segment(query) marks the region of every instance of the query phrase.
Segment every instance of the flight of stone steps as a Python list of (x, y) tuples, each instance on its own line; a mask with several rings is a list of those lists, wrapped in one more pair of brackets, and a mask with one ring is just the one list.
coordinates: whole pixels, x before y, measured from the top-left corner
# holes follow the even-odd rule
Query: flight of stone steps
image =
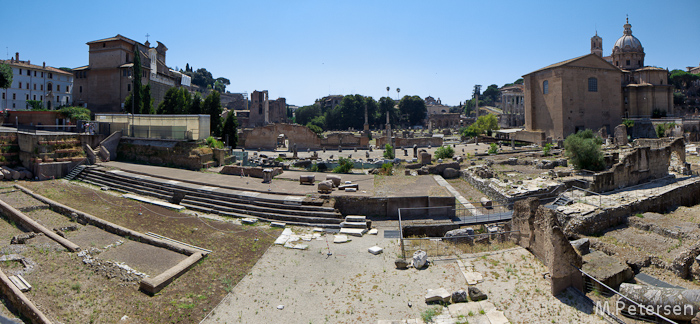
[(366, 216), (356, 215), (349, 215), (345, 217), (345, 220), (340, 225), (341, 229), (339, 233), (342, 234), (357, 236), (363, 236), (371, 227), (371, 221), (366, 220)]
[[(305, 202), (301, 196), (292, 197), (279, 195), (270, 195), (246, 192), (230, 189), (209, 187), (191, 183), (136, 175), (126, 172), (112, 171), (99, 167), (84, 167), (73, 179), (81, 181), (120, 192), (153, 197), (179, 204), (190, 210), (206, 213), (210, 213), (239, 218), (256, 218), (262, 221), (277, 222), (285, 222), (286, 224), (330, 228), (339, 228), (342, 221), (342, 215), (332, 207), (319, 206), (322, 202), (315, 203)], [(185, 196), (178, 202), (173, 201), (174, 196)]]

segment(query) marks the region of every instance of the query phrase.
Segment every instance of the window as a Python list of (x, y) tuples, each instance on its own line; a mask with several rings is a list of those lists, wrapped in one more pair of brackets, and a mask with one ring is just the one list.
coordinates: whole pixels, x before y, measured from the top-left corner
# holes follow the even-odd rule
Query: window
[(47, 91), (51, 91), (53, 90), (52, 83), (48, 83), (47, 86)]
[(13, 100), (16, 100), (16, 93), (13, 93)]
[(127, 91), (130, 92), (131, 90), (131, 84), (127, 84)]
[(126, 57), (126, 62), (129, 62), (129, 55), (127, 52)]
[(638, 60), (638, 65), (641, 66), (641, 62), (642, 61)]
[(26, 89), (29, 90), (30, 86), (29, 87), (29, 83), (26, 83)]
[(56, 98), (57, 102), (60, 102), (60, 96), (57, 96)]
[(44, 87), (42, 83), (40, 86), (40, 90), (43, 91), (44, 89)]
[(23, 74), (22, 73), (22, 69), (19, 69), (19, 75)]
[(52, 76), (52, 73), (48, 73), (48, 78), (50, 79), (54, 78)]
[(33, 84), (33, 90), (37, 90), (37, 88), (36, 84)]
[(543, 94), (548, 94), (548, 80), (545, 80), (543, 83)]
[(22, 82), (19, 82), (19, 89), (23, 88), (22, 87)]
[(12, 105), (13, 108), (16, 108), (16, 104), (14, 102)]
[(41, 101), (43, 101), (43, 95), (41, 95), (40, 98)]
[(79, 92), (82, 93), (82, 86), (79, 87)]
[(36, 95), (33, 95), (33, 100), (36, 100)]
[(29, 94), (26, 94), (26, 100), (27, 100), (31, 99), (29, 98)]
[(588, 91), (591, 92), (597, 92), (598, 89), (597, 84), (597, 79), (595, 78), (589, 78), (588, 81)]
[(37, 73), (35, 70), (34, 72), (34, 77), (38, 76), (37, 75)]
[(5, 100), (5, 95), (6, 97), (5, 93), (2, 93), (2, 100)]
[(630, 60), (626, 60), (626, 65), (629, 66), (630, 64)]
[(44, 72), (41, 72), (40, 75), (42, 79), (44, 76)]
[(60, 92), (60, 85), (57, 85), (56, 90), (58, 92)]

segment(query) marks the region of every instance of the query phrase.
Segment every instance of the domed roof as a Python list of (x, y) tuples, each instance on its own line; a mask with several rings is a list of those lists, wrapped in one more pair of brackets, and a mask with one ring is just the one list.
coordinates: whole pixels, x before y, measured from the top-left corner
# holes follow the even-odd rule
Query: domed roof
[(624, 26), (623, 36), (618, 39), (615, 44), (613, 48), (613, 52), (619, 51), (626, 52), (643, 52), (643, 48), (640, 41), (636, 37), (632, 35), (631, 26), (628, 21)]

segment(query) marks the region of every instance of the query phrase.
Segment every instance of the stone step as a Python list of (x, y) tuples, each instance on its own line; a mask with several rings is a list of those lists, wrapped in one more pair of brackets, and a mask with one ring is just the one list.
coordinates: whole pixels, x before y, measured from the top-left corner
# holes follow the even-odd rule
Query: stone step
[(367, 231), (367, 229), (351, 228), (341, 228), (339, 233), (342, 234), (355, 236), (362, 237)]
[(367, 223), (365, 222), (350, 222), (346, 221), (340, 223), (341, 228), (350, 228), (367, 229)]
[(358, 215), (348, 215), (345, 217), (345, 221), (348, 222), (366, 222), (366, 216)]
[[(150, 185), (148, 182), (140, 182), (136, 183), (132, 180), (128, 180), (106, 175), (100, 172), (92, 172), (80, 178), (82, 179), (89, 179), (102, 185), (139, 193), (148, 195), (148, 192), (154, 192), (158, 198), (169, 200), (172, 195), (174, 190), (185, 191), (186, 199), (199, 200), (203, 200), (209, 202), (212, 200), (220, 201), (223, 203), (230, 203), (254, 207), (252, 206), (259, 206), (259, 211), (268, 208), (280, 209), (290, 211), (298, 211), (297, 214), (302, 215), (309, 213), (314, 214), (314, 216), (331, 216), (341, 218), (340, 214), (332, 208), (327, 207), (307, 206), (299, 206), (284, 204), (284, 200), (279, 200), (278, 203), (261, 202), (250, 197), (245, 200), (218, 195), (210, 192), (209, 194), (190, 191), (192, 189), (168, 188), (170, 187)], [(329, 213), (327, 214), (317, 214), (315, 213)]]

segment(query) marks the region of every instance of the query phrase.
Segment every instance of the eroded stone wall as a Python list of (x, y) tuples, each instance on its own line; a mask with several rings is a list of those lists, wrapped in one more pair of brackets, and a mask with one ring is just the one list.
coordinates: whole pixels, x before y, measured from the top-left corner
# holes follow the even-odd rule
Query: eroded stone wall
[(529, 198), (516, 202), (512, 219), (512, 230), (518, 232), (514, 238), (515, 242), (529, 251), (544, 263), (550, 273), (552, 285), (551, 289), (552, 295), (557, 295), (570, 286), (583, 291), (583, 276), (577, 268), (581, 268), (583, 263), (582, 258), (571, 245), (561, 229), (555, 210), (540, 206), (538, 198)]
[(651, 140), (635, 141), (637, 148), (620, 159), (620, 161), (612, 166), (610, 170), (595, 174), (593, 182), (591, 183), (590, 190), (597, 192), (602, 192), (609, 191), (624, 187), (636, 185), (650, 180), (662, 178), (668, 175), (668, 171), (671, 160), (672, 154), (675, 154), (676, 159), (683, 165), (685, 164), (685, 145), (681, 137), (669, 143), (663, 140)]

